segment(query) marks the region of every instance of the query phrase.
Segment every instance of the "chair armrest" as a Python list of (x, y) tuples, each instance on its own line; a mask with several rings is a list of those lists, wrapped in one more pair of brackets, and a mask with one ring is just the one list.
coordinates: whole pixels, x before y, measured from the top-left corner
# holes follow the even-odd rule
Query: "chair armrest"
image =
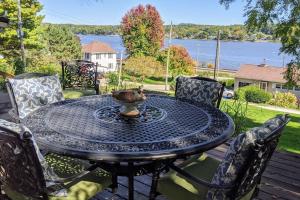
[(230, 146), (231, 139), (230, 141), (227, 141), (223, 144), (228, 147)]
[(88, 168), (81, 172), (75, 175), (65, 178), (60, 178), (60, 179), (56, 181), (51, 181), (55, 183), (55, 185), (52, 185), (48, 187), (47, 188), (54, 191), (57, 189), (57, 185), (59, 189), (61, 187), (65, 187), (72, 186), (74, 182), (78, 182), (82, 177), (92, 172), (99, 167), (95, 164), (88, 167)]
[(65, 185), (67, 188), (70, 184), (70, 186), (74, 184), (73, 183), (78, 181), (79, 180), (84, 176), (91, 173), (96, 169), (98, 168), (98, 165), (95, 164), (90, 166), (89, 167), (80, 173), (70, 177), (66, 178), (63, 179), (63, 182), (66, 183)]
[(175, 171), (186, 178), (194, 182), (199, 185), (202, 185), (208, 188), (212, 188), (220, 190), (226, 190), (231, 189), (236, 186), (232, 184), (224, 185), (221, 186), (216, 184), (212, 184), (206, 181), (200, 179), (196, 177), (195, 177), (189, 173), (172, 164), (168, 165), (171, 169)]

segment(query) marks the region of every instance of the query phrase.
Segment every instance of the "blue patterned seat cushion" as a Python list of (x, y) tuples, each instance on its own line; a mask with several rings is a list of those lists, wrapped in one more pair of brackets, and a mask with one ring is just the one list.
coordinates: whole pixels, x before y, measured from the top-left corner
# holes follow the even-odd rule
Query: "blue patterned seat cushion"
[(215, 106), (216, 103), (218, 99), (220, 91), (223, 86), (218, 82), (214, 82), (202, 80), (193, 79), (188, 77), (182, 77), (182, 76), (177, 78), (177, 80), (176, 97), (181, 100), (187, 100), (196, 102), (203, 103), (210, 105)]
[[(61, 179), (48, 164), (46, 160), (43, 155), (42, 155), (38, 146), (33, 136), (31, 137), (37, 156), (42, 167), (44, 177), (46, 182), (46, 186), (49, 187), (56, 188), (56, 190), (54, 191), (49, 192), (50, 195), (57, 196), (67, 196), (67, 191), (63, 186), (63, 185), (59, 183)], [(0, 120), (0, 127), (2, 127), (12, 131), (18, 134), (22, 133), (27, 132), (31, 133), (29, 129), (27, 127), (11, 122), (1, 119)]]
[[(234, 184), (237, 178), (240, 173), (244, 168), (247, 159), (251, 153), (251, 149), (255, 144), (256, 140), (260, 139), (264, 139), (274, 132), (278, 128), (282, 126), (287, 121), (288, 117), (286, 115), (282, 115), (271, 119), (265, 122), (262, 126), (253, 128), (249, 130), (245, 133), (238, 135), (231, 143), (222, 162), (218, 167), (212, 179), (211, 183), (214, 184), (221, 185)], [(226, 199), (226, 196), (224, 192), (225, 191), (210, 189), (207, 194), (207, 199)]]
[(54, 103), (60, 101), (64, 99), (60, 82), (58, 75), (48, 76), (26, 79), (8, 79), (8, 81), (11, 86), (17, 107), (20, 120), (22, 119), (32, 112), (41, 107), (48, 104)]

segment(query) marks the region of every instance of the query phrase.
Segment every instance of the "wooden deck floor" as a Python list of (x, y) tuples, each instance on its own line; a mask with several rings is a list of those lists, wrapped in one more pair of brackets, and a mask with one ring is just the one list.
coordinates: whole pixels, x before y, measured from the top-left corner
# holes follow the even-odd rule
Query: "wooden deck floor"
[[(262, 182), (262, 186), (259, 194), (257, 199), (262, 200), (276, 199), (291, 200), (300, 200), (300, 155), (296, 154), (289, 153), (283, 152), (275, 152), (266, 170), (263, 175)], [(105, 200), (109, 199), (114, 200), (125, 200), (128, 198), (127, 193), (127, 178), (121, 176), (118, 180), (119, 186), (118, 190), (116, 194), (112, 194), (111, 190), (108, 189), (96, 195), (92, 200)], [(144, 200), (148, 199), (148, 195), (150, 190), (151, 180), (151, 175), (144, 175), (146, 176), (135, 177), (135, 200)], [(0, 119), (9, 119), (7, 113), (9, 109), (10, 105), (6, 94), (0, 93)], [(222, 159), (226, 150), (226, 146), (220, 146), (208, 152), (210, 155), (220, 159)], [(156, 200), (168, 200), (162, 196), (158, 196)]]
[[(257, 198), (255, 199), (262, 200), (280, 200), (278, 199), (287, 200), (300, 200), (300, 155), (296, 154), (281, 152), (275, 152), (266, 170), (263, 175), (261, 189)], [(98, 194), (93, 200), (102, 200), (106, 199), (119, 200), (127, 200), (127, 180), (124, 176), (118, 179), (119, 184), (119, 188), (117, 194), (112, 194), (110, 189), (108, 189), (103, 192)], [(148, 195), (150, 190), (151, 180), (151, 175), (144, 175), (146, 176), (135, 177), (135, 199), (140, 200), (144, 200), (148, 199)], [(214, 149), (209, 151), (208, 154), (217, 158), (222, 159), (226, 151), (226, 147), (222, 145)], [(158, 196), (156, 200), (168, 200), (162, 196)]]

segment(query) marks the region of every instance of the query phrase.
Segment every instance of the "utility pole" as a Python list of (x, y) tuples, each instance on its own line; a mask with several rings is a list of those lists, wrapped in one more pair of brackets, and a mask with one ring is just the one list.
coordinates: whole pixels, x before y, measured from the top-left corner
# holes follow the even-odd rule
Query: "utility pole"
[(169, 33), (168, 49), (167, 60), (166, 70), (165, 85), (165, 91), (168, 91), (168, 81), (169, 73), (168, 75), (170, 60), (170, 49), (172, 34), (172, 22), (171, 20), (171, 25)]
[(121, 50), (120, 60), (119, 71), (118, 81), (118, 85), (117, 89), (119, 90), (119, 88), (121, 84), (121, 77), (122, 69), (122, 65), (123, 55)]
[(216, 54), (215, 61), (214, 74), (214, 78), (216, 81), (217, 71), (218, 69), (219, 71), (219, 62), (220, 46), (220, 30), (218, 31), (217, 40)]
[(18, 35), (20, 42), (21, 58), (21, 59), (23, 63), (23, 71), (26, 66), (26, 61), (25, 50), (23, 38), (24, 34), (23, 35), (22, 24), (22, 20), (21, 11), (22, 13), (21, 6), (21, 0), (17, 0), (18, 12)]

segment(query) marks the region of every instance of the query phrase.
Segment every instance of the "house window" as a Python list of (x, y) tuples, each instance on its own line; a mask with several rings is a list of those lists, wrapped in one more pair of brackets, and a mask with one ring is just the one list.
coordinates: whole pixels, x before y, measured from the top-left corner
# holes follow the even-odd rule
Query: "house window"
[(96, 59), (100, 59), (101, 58), (101, 54), (99, 53), (96, 54)]
[(103, 58), (106, 58), (106, 54), (103, 54)]
[(113, 67), (113, 63), (109, 63), (108, 66), (111, 70)]
[(108, 58), (113, 58), (113, 54), (108, 54)]
[(300, 91), (300, 86), (295, 86), (294, 89), (296, 91)]
[(85, 53), (85, 59), (88, 60), (90, 59), (90, 53)]
[(239, 87), (242, 87), (250, 85), (250, 83), (243, 82), (239, 82)]
[(260, 82), (260, 89), (265, 90), (267, 90), (267, 82)]
[(281, 89), (282, 87), (282, 85), (281, 84), (277, 84), (274, 86), (278, 89)]

